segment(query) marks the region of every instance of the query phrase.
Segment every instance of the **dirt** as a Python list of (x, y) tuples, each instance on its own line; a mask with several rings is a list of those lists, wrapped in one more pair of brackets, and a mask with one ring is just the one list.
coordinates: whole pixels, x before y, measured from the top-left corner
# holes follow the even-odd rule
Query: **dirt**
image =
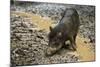
[[(89, 28), (90, 30), (91, 28), (93, 33), (94, 29), (94, 26), (88, 26), (90, 27), (87, 28), (86, 24), (83, 22), (90, 22), (90, 21), (94, 23), (93, 19), (89, 21), (87, 17), (83, 16), (83, 14), (82, 14), (80, 9), (79, 12), (82, 16), (80, 16), (82, 20), (81, 19), (81, 24), (76, 41), (77, 47), (77, 51), (72, 51), (65, 49), (63, 49), (53, 56), (49, 57), (46, 57), (45, 54), (45, 50), (48, 46), (48, 38), (47, 38), (49, 31), (49, 27), (51, 26), (53, 27), (57, 25), (59, 23), (54, 23), (58, 21), (59, 21), (60, 17), (61, 17), (60, 15), (59, 18), (55, 19), (54, 19), (55, 17), (51, 18), (53, 17), (44, 16), (42, 16), (46, 14), (38, 13), (26, 12), (22, 10), (12, 10), (11, 13), (11, 64), (14, 65), (19, 65), (17, 66), (24, 65), (41, 64), (49, 64), (60, 63), (64, 63), (86, 61), (94, 61), (95, 59), (95, 46), (94, 37), (94, 33), (86, 35), (88, 31), (88, 29)], [(91, 39), (88, 37), (89, 36), (91, 35), (93, 38), (91, 43)], [(41, 10), (40, 12), (42, 12)], [(86, 29), (82, 29), (84, 28)]]

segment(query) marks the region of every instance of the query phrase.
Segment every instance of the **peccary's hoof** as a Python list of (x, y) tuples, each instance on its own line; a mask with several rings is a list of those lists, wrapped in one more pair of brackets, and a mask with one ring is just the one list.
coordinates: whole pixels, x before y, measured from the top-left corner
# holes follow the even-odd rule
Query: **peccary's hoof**
[(77, 51), (77, 48), (75, 47), (74, 46), (72, 50), (74, 51)]
[(73, 51), (77, 51), (76, 47), (74, 50), (73, 48)]
[(67, 48), (72, 51), (77, 51), (77, 48), (74, 48), (70, 46)]

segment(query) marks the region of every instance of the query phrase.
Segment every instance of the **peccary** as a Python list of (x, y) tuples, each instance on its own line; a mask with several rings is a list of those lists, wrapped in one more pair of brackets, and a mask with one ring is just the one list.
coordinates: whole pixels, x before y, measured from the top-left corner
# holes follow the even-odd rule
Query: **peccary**
[(55, 53), (61, 48), (64, 46), (65, 46), (66, 43), (65, 42), (69, 40), (71, 44), (70, 45), (72, 48), (72, 50), (76, 51), (76, 46), (77, 48), (75, 41), (76, 41), (76, 37), (77, 35), (80, 22), (79, 20), (79, 16), (76, 10), (77, 9), (71, 8), (67, 8), (66, 11), (65, 11), (63, 16), (58, 25), (57, 24), (54, 28), (50, 27), (50, 32), (48, 36), (49, 40), (49, 48), (47, 48), (46, 52), (47, 50), (46, 54), (49, 55), (51, 55)]

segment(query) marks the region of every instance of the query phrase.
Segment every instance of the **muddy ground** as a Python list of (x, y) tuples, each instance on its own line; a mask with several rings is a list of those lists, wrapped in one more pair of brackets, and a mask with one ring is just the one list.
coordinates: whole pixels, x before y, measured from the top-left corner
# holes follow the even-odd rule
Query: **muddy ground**
[[(11, 5), (11, 64), (14, 65), (20, 66), (21, 65), (30, 65), (47, 64), (64, 63), (74, 62), (87, 61), (94, 61), (95, 59), (95, 8), (94, 6), (80, 5), (74, 5), (58, 4), (52, 3), (54, 4), (49, 3), (45, 3), (27, 2), (16, 2), (16, 3)], [(45, 53), (47, 46), (48, 48), (48, 36), (47, 38), (49, 31), (49, 27), (51, 26), (53, 27), (57, 25), (62, 17), (63, 14), (66, 8), (75, 8), (78, 12), (80, 19), (80, 26), (78, 34), (76, 41), (77, 47), (77, 51), (72, 51), (65, 48), (63, 48), (58, 52), (55, 55), (47, 57), (46, 55), (45, 57)]]

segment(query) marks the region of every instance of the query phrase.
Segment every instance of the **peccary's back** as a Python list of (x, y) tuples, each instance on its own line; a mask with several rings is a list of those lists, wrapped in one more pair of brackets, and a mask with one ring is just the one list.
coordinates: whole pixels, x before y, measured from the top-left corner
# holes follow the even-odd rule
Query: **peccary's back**
[(77, 34), (79, 26), (79, 16), (76, 10), (72, 8), (68, 8), (68, 10), (67, 8), (61, 20), (58, 25), (54, 28), (52, 32), (51, 31), (52, 35), (54, 32), (56, 36), (56, 33), (61, 32), (62, 32), (63, 35), (68, 36), (72, 36), (76, 34)]
[(56, 28), (60, 31), (66, 33), (68, 36), (68, 34), (72, 34), (73, 35), (77, 33), (79, 26), (80, 22), (79, 24), (79, 16), (76, 10), (72, 8), (67, 8), (69, 9), (66, 9), (65, 13), (58, 25), (54, 28)]

